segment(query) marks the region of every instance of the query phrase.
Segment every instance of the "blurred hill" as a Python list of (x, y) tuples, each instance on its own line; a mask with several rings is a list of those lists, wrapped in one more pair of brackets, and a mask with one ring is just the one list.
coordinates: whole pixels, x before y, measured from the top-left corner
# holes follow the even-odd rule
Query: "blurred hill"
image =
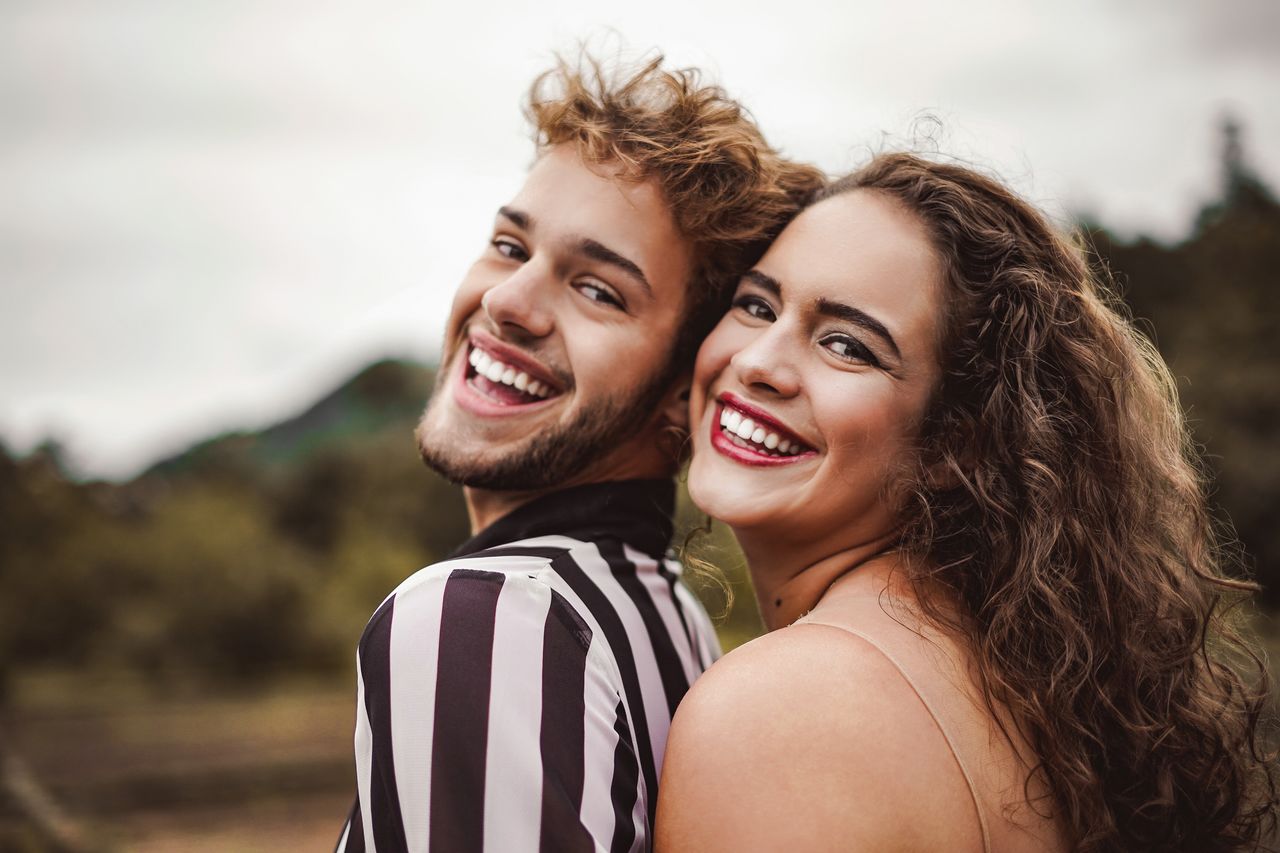
[(434, 372), (420, 365), (401, 361), (383, 360), (369, 366), (331, 392), (301, 414), (255, 433), (244, 432), (221, 436), (200, 443), (174, 457), (157, 462), (142, 475), (142, 479), (196, 477), (207, 476), (216, 468), (229, 465), (259, 474), (279, 475), (318, 452), (363, 440), (366, 435), (390, 428), (412, 427), (421, 413), (426, 395), (434, 381)]
[[(123, 669), (162, 683), (189, 678), (240, 684), (286, 672), (346, 674), (363, 624), (385, 594), (415, 569), (445, 555), (468, 534), (460, 491), (426, 469), (417, 457), (412, 431), (434, 379), (430, 367), (386, 360), (365, 368), (301, 414), (267, 429), (214, 437), (124, 483), (80, 482), (66, 476), (55, 445), (18, 459), (0, 447), (0, 691), (17, 666)], [(1280, 314), (1280, 207), (1271, 191), (1251, 174), (1242, 152), (1238, 128), (1228, 125), (1224, 134), (1223, 189), (1182, 242), (1169, 246), (1146, 239), (1122, 241), (1097, 224), (1084, 226), (1102, 264), (1112, 271), (1128, 303), (1172, 367), (1197, 438), (1205, 446), (1217, 509), (1233, 522), (1270, 605), (1280, 604)], [(741, 594), (726, 630), (737, 640), (759, 628), (750, 594)], [(731, 576), (741, 579), (741, 565), (730, 550), (718, 551)]]

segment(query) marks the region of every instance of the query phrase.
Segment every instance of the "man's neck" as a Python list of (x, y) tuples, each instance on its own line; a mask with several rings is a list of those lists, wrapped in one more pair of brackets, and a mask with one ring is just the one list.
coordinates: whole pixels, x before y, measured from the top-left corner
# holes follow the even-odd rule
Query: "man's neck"
[(464, 487), (464, 495), (473, 536), (519, 507), (536, 499), (559, 489), (550, 489), (535, 491), (509, 491)]
[(512, 511), (540, 497), (570, 488), (595, 483), (642, 479), (659, 479), (674, 476), (674, 462), (656, 448), (656, 442), (630, 442), (592, 468), (549, 488), (525, 491), (495, 490), (464, 486), (464, 494), (473, 536)]

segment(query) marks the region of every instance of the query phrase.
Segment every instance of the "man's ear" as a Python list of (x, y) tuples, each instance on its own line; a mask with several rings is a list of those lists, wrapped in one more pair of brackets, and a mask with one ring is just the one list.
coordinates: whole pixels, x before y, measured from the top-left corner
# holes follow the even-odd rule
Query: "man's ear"
[(659, 427), (665, 431), (672, 427), (687, 434), (689, 428), (689, 414), (688, 410), (692, 377), (691, 371), (684, 371), (675, 378), (662, 398), (659, 408)]
[(691, 383), (691, 370), (681, 373), (674, 379), (661, 399), (658, 409), (657, 420), (657, 446), (670, 460), (673, 472), (685, 461), (691, 449), (689, 438), (689, 403)]

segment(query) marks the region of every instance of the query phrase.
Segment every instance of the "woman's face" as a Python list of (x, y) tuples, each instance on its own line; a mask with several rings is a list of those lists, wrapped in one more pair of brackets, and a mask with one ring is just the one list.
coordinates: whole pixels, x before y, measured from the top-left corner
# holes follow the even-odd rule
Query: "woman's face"
[(920, 222), (896, 201), (875, 191), (857, 190), (826, 199), (801, 213), (738, 285), (732, 307), (698, 351), (691, 401), (695, 448), (689, 479), (690, 495), (701, 509), (737, 529), (840, 548), (883, 535), (893, 523), (892, 508), (884, 505), (884, 487), (909, 457), (923, 412), (940, 375), (937, 350), (942, 269)]

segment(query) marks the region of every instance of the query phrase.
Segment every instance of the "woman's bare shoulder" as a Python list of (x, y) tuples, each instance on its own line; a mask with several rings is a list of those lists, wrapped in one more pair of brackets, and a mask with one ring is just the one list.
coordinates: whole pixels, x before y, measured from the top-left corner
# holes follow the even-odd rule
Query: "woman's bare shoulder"
[[(771, 721), (773, 711), (790, 710), (789, 720), (797, 724), (813, 713), (821, 723), (824, 716), (866, 710), (860, 707), (834, 709), (832, 702), (845, 698), (855, 701), (865, 696), (865, 690), (850, 688), (871, 686), (878, 681), (901, 681), (894, 666), (870, 644), (849, 633), (823, 625), (797, 624), (762, 636), (728, 653), (697, 680), (679, 708), (694, 724), (709, 714), (716, 717), (728, 709), (738, 709), (732, 716), (744, 725)], [(797, 717), (795, 703), (802, 696), (813, 700), (802, 717)]]
[(944, 737), (909, 683), (877, 648), (848, 632), (822, 625), (797, 625), (766, 635), (728, 654), (696, 682), (678, 710), (669, 739), (660, 795), (658, 841), (661, 849), (737, 850), (787, 845), (795, 850), (854, 849), (900, 850), (930, 849), (941, 842), (948, 850), (981, 849), (981, 836), (969, 789)]

